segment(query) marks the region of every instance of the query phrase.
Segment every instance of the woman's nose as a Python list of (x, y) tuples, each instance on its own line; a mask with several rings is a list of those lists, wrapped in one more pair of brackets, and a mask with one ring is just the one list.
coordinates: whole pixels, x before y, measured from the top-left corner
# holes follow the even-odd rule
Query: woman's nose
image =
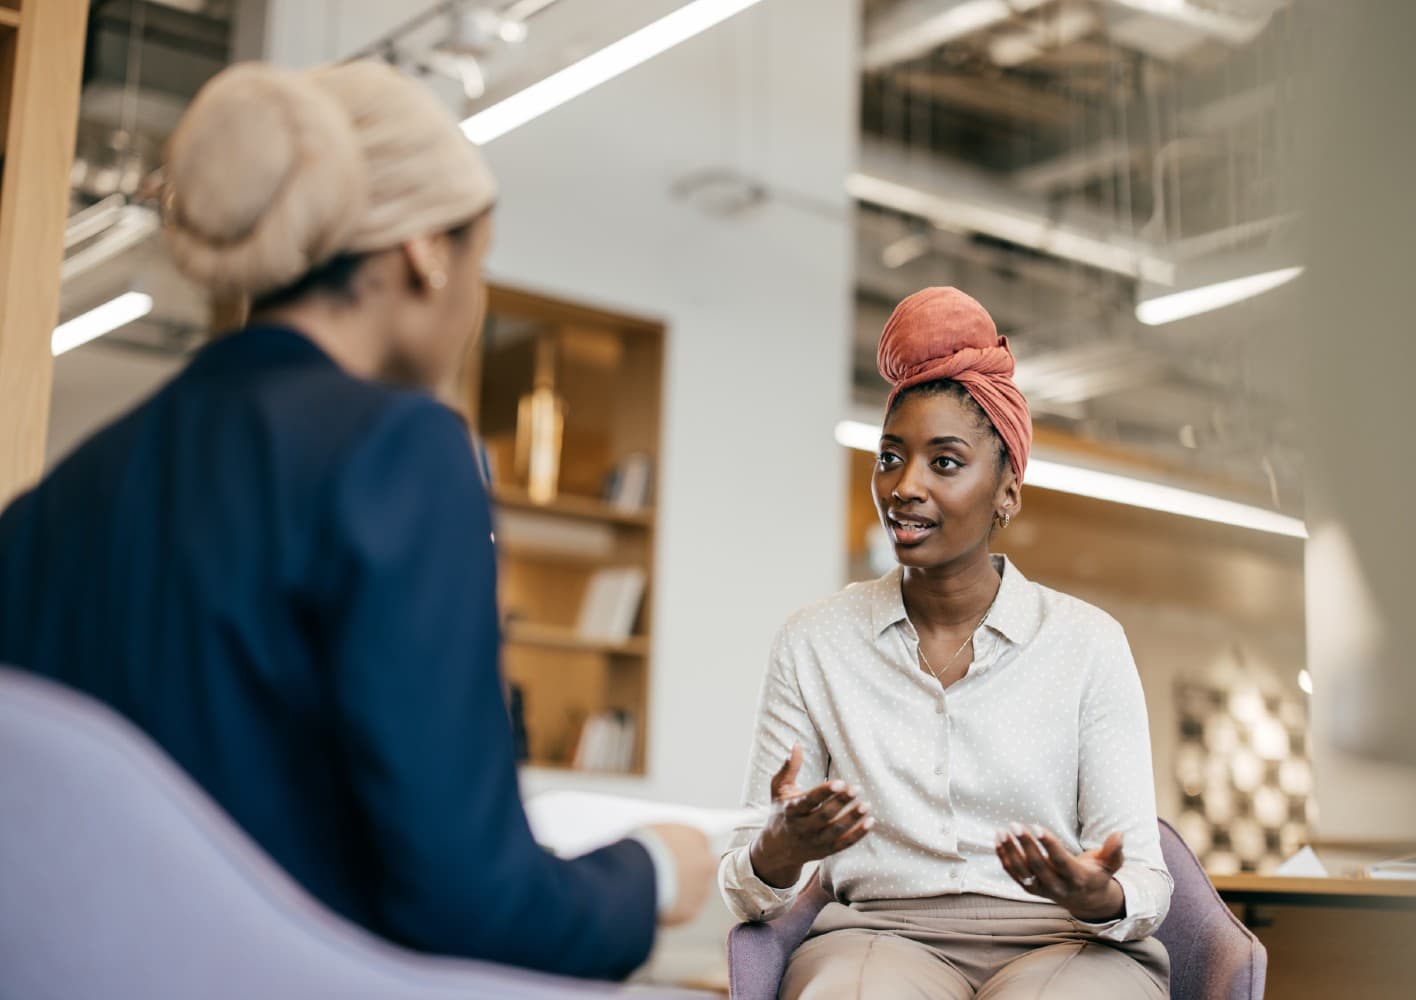
[(913, 463), (907, 463), (902, 469), (892, 491), (892, 496), (896, 499), (902, 501), (923, 499), (924, 495), (922, 480)]

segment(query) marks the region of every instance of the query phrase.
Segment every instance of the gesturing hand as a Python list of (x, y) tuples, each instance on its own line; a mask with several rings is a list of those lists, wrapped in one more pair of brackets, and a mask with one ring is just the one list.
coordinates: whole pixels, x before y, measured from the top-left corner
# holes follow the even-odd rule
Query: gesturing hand
[(1124, 916), (1124, 894), (1114, 875), (1124, 862), (1123, 839), (1121, 833), (1112, 833), (1099, 848), (1076, 855), (1071, 854), (1051, 832), (1039, 826), (1027, 829), (1015, 822), (1009, 830), (1000, 830), (996, 837), (996, 852), (1006, 872), (1029, 892), (1060, 904), (1079, 920), (1101, 922)]
[(796, 782), (804, 758), (800, 744), (794, 745), (790, 756), (771, 781), (772, 806), (767, 821), (751, 845), (750, 855), (756, 875), (770, 885), (783, 889), (796, 883), (804, 864), (827, 857), (855, 844), (869, 833), (874, 824), (869, 805), (859, 800), (859, 790), (840, 781), (824, 783), (808, 791), (801, 790)]

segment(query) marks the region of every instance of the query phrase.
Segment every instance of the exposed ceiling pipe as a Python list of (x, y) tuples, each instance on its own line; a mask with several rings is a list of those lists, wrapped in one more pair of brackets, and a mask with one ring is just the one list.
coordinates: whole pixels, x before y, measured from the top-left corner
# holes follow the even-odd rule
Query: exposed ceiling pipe
[[(862, 60), (865, 70), (876, 71), (921, 57), (945, 44), (997, 26), (1018, 15), (1040, 8), (1053, 0), (903, 0), (866, 26)], [(1197, 5), (1189, 0), (1109, 0), (1115, 6), (1238, 46), (1249, 43), (1266, 27), (1274, 12), (1287, 5), (1288, 0), (1248, 0), (1249, 14), (1223, 13)], [(1023, 61), (1029, 57), (1024, 49), (1004, 47), (1007, 57)]]
[(1115, 5), (1171, 22), (1176, 25), (1196, 30), (1234, 46), (1248, 44), (1262, 32), (1275, 12), (1288, 4), (1286, 0), (1249, 0), (1248, 5), (1252, 13), (1246, 16), (1224, 13), (1195, 3), (1190, 0), (1111, 0)]
[(847, 178), (847, 192), (858, 200), (923, 218), (946, 230), (981, 233), (1068, 260), (1131, 277), (1166, 285), (1173, 283), (1175, 267), (1170, 259), (1156, 248), (1128, 236), (1116, 233), (1114, 219), (1085, 209), (1069, 208), (1059, 211), (1045, 199), (1021, 193), (981, 171), (936, 157), (923, 164), (902, 150), (876, 141), (867, 141), (862, 145), (860, 168)]
[(867, 26), (862, 59), (865, 70), (878, 70), (925, 55), (937, 47), (1001, 23), (1016, 15), (1042, 6), (1052, 0), (904, 0)]

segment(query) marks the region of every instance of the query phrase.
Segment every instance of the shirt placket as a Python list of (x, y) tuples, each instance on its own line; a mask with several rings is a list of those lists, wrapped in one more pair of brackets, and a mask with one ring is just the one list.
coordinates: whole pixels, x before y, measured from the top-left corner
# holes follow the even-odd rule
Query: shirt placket
[[(936, 723), (931, 743), (933, 754), (931, 773), (927, 779), (932, 798), (940, 803), (942, 814), (939, 821), (940, 848), (947, 857), (944, 877), (948, 886), (955, 888), (961, 883), (963, 862), (958, 852), (958, 825), (951, 787), (952, 742), (955, 725), (949, 693), (937, 678), (921, 670), (933, 704), (933, 712)], [(916, 670), (920, 670), (919, 637), (912, 624), (906, 622), (905, 629)]]

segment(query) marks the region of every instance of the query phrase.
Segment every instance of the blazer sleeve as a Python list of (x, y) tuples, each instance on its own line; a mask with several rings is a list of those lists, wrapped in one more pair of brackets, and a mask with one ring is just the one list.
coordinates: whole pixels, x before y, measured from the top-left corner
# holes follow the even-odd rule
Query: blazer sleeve
[(368, 888), (384, 934), (418, 950), (494, 961), (579, 977), (622, 978), (647, 959), (656, 923), (656, 883), (650, 855), (640, 843), (623, 841), (572, 861), (558, 859), (535, 844), (520, 798), (511, 729), (500, 673), (495, 560), (489, 506), (465, 429), (448, 409), (424, 397), (404, 397), (377, 420), (342, 467), (331, 506), (328, 627), (338, 734), (357, 810), (376, 863)]

